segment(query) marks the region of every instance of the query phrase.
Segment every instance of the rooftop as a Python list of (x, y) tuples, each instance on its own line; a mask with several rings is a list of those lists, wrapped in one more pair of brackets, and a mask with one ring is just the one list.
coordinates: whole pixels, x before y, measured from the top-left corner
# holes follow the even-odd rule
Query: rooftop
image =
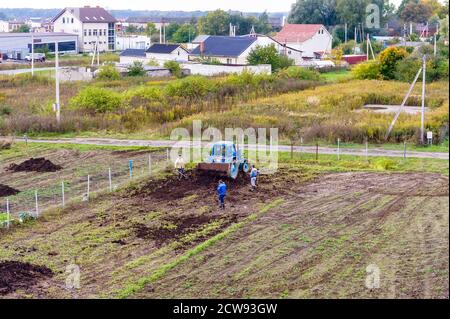
[[(235, 57), (239, 56), (253, 44), (258, 39), (255, 37), (240, 37), (218, 36), (210, 36), (204, 41), (196, 48), (190, 53), (193, 55), (216, 56), (226, 57), (230, 56)], [(204, 50), (201, 53), (202, 45)]]
[(303, 42), (309, 39), (315, 35), (320, 29), (325, 27), (321, 24), (286, 24), (282, 29), (274, 38), (278, 41), (282, 43)]
[(145, 49), (126, 49), (120, 53), (120, 56), (139, 57), (146, 57), (146, 54)]
[(63, 9), (57, 16), (53, 18), (53, 22), (60, 17), (64, 12), (69, 11), (83, 23), (113, 23), (118, 21), (107, 11), (105, 9), (98, 6), (94, 7), (85, 6), (85, 7), (76, 8), (70, 7)]
[(1, 32), (0, 34), (0, 38), (14, 37), (29, 38), (32, 36), (36, 38), (39, 37), (43, 37), (62, 36), (77, 36), (76, 34), (72, 34), (60, 32), (44, 32), (24, 33), (15, 33)]
[(173, 52), (175, 50), (181, 46), (178, 44), (166, 44), (156, 43), (154, 44), (153, 44), (148, 48), (146, 52), (150, 53), (165, 54), (169, 54)]

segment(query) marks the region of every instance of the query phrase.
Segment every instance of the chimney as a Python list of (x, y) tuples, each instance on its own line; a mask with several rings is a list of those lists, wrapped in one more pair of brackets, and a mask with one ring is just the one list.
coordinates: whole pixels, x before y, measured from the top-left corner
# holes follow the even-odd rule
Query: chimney
[(205, 43), (202, 41), (200, 44), (200, 53), (203, 55), (205, 51)]

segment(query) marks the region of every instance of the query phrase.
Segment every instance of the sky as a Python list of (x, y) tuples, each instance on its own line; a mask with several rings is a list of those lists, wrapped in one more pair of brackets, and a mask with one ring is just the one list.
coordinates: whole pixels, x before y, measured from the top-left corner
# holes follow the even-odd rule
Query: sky
[[(236, 10), (246, 12), (261, 12), (266, 10), (269, 12), (282, 12), (289, 11), (294, 0), (125, 0), (63, 0), (55, 2), (54, 0), (25, 0), (13, 1), (1, 0), (0, 7), (13, 8), (47, 8), (74, 7), (88, 5), (94, 6), (98, 5), (110, 9), (156, 10), (169, 11), (173, 10), (190, 11), (200, 10), (205, 11), (213, 10), (219, 8), (225, 10)], [(400, 4), (401, 0), (391, 0), (396, 5)]]

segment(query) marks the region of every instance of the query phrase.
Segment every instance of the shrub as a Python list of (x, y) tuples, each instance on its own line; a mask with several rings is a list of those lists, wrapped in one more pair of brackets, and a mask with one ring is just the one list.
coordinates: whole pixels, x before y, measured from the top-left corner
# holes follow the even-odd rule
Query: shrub
[(168, 97), (185, 97), (193, 99), (194, 98), (201, 98), (205, 96), (209, 93), (214, 91), (217, 89), (215, 84), (212, 80), (202, 76), (191, 76), (184, 79), (181, 79), (168, 84), (165, 89), (165, 95)]
[(120, 78), (120, 74), (114, 66), (110, 64), (108, 64), (103, 66), (99, 69), (99, 71), (97, 77), (98, 79), (103, 80), (119, 80)]
[(87, 87), (82, 90), (74, 97), (70, 100), (70, 104), (71, 108), (76, 109), (83, 109), (91, 111), (95, 113), (104, 113), (117, 110), (120, 107), (122, 98), (120, 94), (103, 88), (93, 87)]
[(306, 80), (318, 81), (320, 78), (320, 73), (315, 70), (301, 67), (292, 66), (285, 69), (283, 70), (278, 72), (278, 76), (281, 78), (288, 78)]
[(378, 61), (371, 60), (366, 62), (358, 64), (352, 68), (351, 73), (354, 78), (363, 80), (370, 79), (378, 79), (380, 76), (380, 66), (378, 62)]
[(293, 65), (294, 61), (286, 56), (280, 55), (274, 45), (266, 46), (259, 46), (259, 45), (252, 49), (247, 58), (248, 63), (252, 65), (269, 64), (272, 66), (272, 71), (276, 71), (280, 69), (286, 68)]
[(394, 79), (394, 75), (397, 64), (402, 60), (408, 56), (408, 54), (405, 49), (397, 47), (389, 47), (380, 53), (378, 59), (380, 64), (379, 69), (380, 67), (380, 73), (384, 79)]
[[(422, 65), (422, 59), (410, 56), (397, 64), (394, 75), (396, 80), (407, 82), (411, 82), (414, 78), (418, 71)], [(427, 82), (431, 82), (443, 79), (443, 80), (448, 79), (448, 69), (449, 67), (448, 60), (443, 58), (432, 58), (427, 60), (426, 71), (426, 76)]]
[(142, 76), (146, 75), (146, 71), (145, 70), (142, 62), (138, 61), (134, 61), (131, 66), (128, 67), (128, 75), (131, 76)]
[(182, 75), (182, 71), (181, 67), (179, 63), (175, 61), (168, 61), (164, 63), (164, 67), (170, 70), (173, 76), (175, 76), (179, 79)]
[(152, 104), (156, 102), (160, 102), (163, 100), (163, 96), (161, 90), (157, 87), (142, 86), (135, 89), (127, 91), (125, 95), (126, 104), (132, 106), (138, 106)]
[(392, 170), (396, 168), (397, 166), (397, 165), (395, 161), (391, 159), (377, 159), (374, 163), (373, 165), (376, 169), (381, 170)]

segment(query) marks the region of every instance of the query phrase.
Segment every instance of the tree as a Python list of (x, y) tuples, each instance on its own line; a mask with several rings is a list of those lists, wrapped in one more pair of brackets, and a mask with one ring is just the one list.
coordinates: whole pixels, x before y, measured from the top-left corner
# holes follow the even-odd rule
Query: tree
[(173, 42), (180, 43), (187, 43), (191, 41), (195, 38), (196, 34), (196, 29), (193, 25), (189, 24), (183, 24), (183, 25), (179, 27), (175, 33), (173, 34), (171, 39)]
[(432, 9), (427, 3), (420, 1), (411, 0), (404, 8), (400, 14), (400, 18), (405, 22), (426, 23), (433, 14)]
[(384, 79), (393, 79), (396, 68), (398, 63), (409, 55), (404, 48), (396, 47), (389, 47), (381, 52), (378, 57), (380, 74), (382, 75)]
[(166, 28), (165, 32), (167, 40), (173, 42), (173, 36), (177, 31), (180, 27), (180, 24), (176, 23), (170, 23)]
[(360, 24), (364, 24), (366, 17), (366, 8), (369, 3), (369, 0), (337, 0), (336, 11), (337, 16), (341, 24), (347, 23), (349, 27), (354, 27)]
[(170, 70), (172, 74), (173, 75), (179, 78), (182, 76), (182, 71), (181, 67), (179, 63), (175, 61), (168, 61), (164, 63), (164, 67)]
[(255, 27), (255, 31), (258, 33), (263, 34), (267, 34), (271, 32), (272, 30), (272, 26), (269, 22), (269, 17), (266, 11), (265, 10), (258, 18), (257, 24)]
[(145, 30), (146, 35), (151, 38), (152, 36), (158, 32), (158, 31), (154, 23), (147, 23)]
[(24, 24), (22, 25), (21, 25), (17, 31), (17, 32), (22, 33), (29, 33), (30, 31), (30, 27), (28, 25)]
[(323, 24), (326, 26), (331, 26), (336, 24), (336, 13), (335, 9), (336, 5), (336, 0), (297, 0), (292, 6), (288, 19), (289, 23), (319, 24)]
[(146, 75), (146, 72), (142, 62), (138, 61), (134, 61), (132, 65), (128, 67), (128, 75), (131, 76), (142, 76)]
[(138, 28), (137, 27), (133, 25), (128, 25), (130, 26), (126, 27), (125, 32), (131, 34), (136, 33), (138, 32)]
[(201, 34), (216, 35), (228, 35), (229, 31), (230, 15), (224, 11), (219, 9), (215, 11), (210, 12), (205, 16), (201, 17), (198, 22), (198, 29)]
[(252, 49), (247, 58), (248, 63), (252, 65), (266, 64), (270, 64), (272, 67), (272, 71), (276, 71), (293, 65), (294, 61), (283, 55), (280, 55), (274, 45), (266, 46), (259, 46), (259, 45)]

